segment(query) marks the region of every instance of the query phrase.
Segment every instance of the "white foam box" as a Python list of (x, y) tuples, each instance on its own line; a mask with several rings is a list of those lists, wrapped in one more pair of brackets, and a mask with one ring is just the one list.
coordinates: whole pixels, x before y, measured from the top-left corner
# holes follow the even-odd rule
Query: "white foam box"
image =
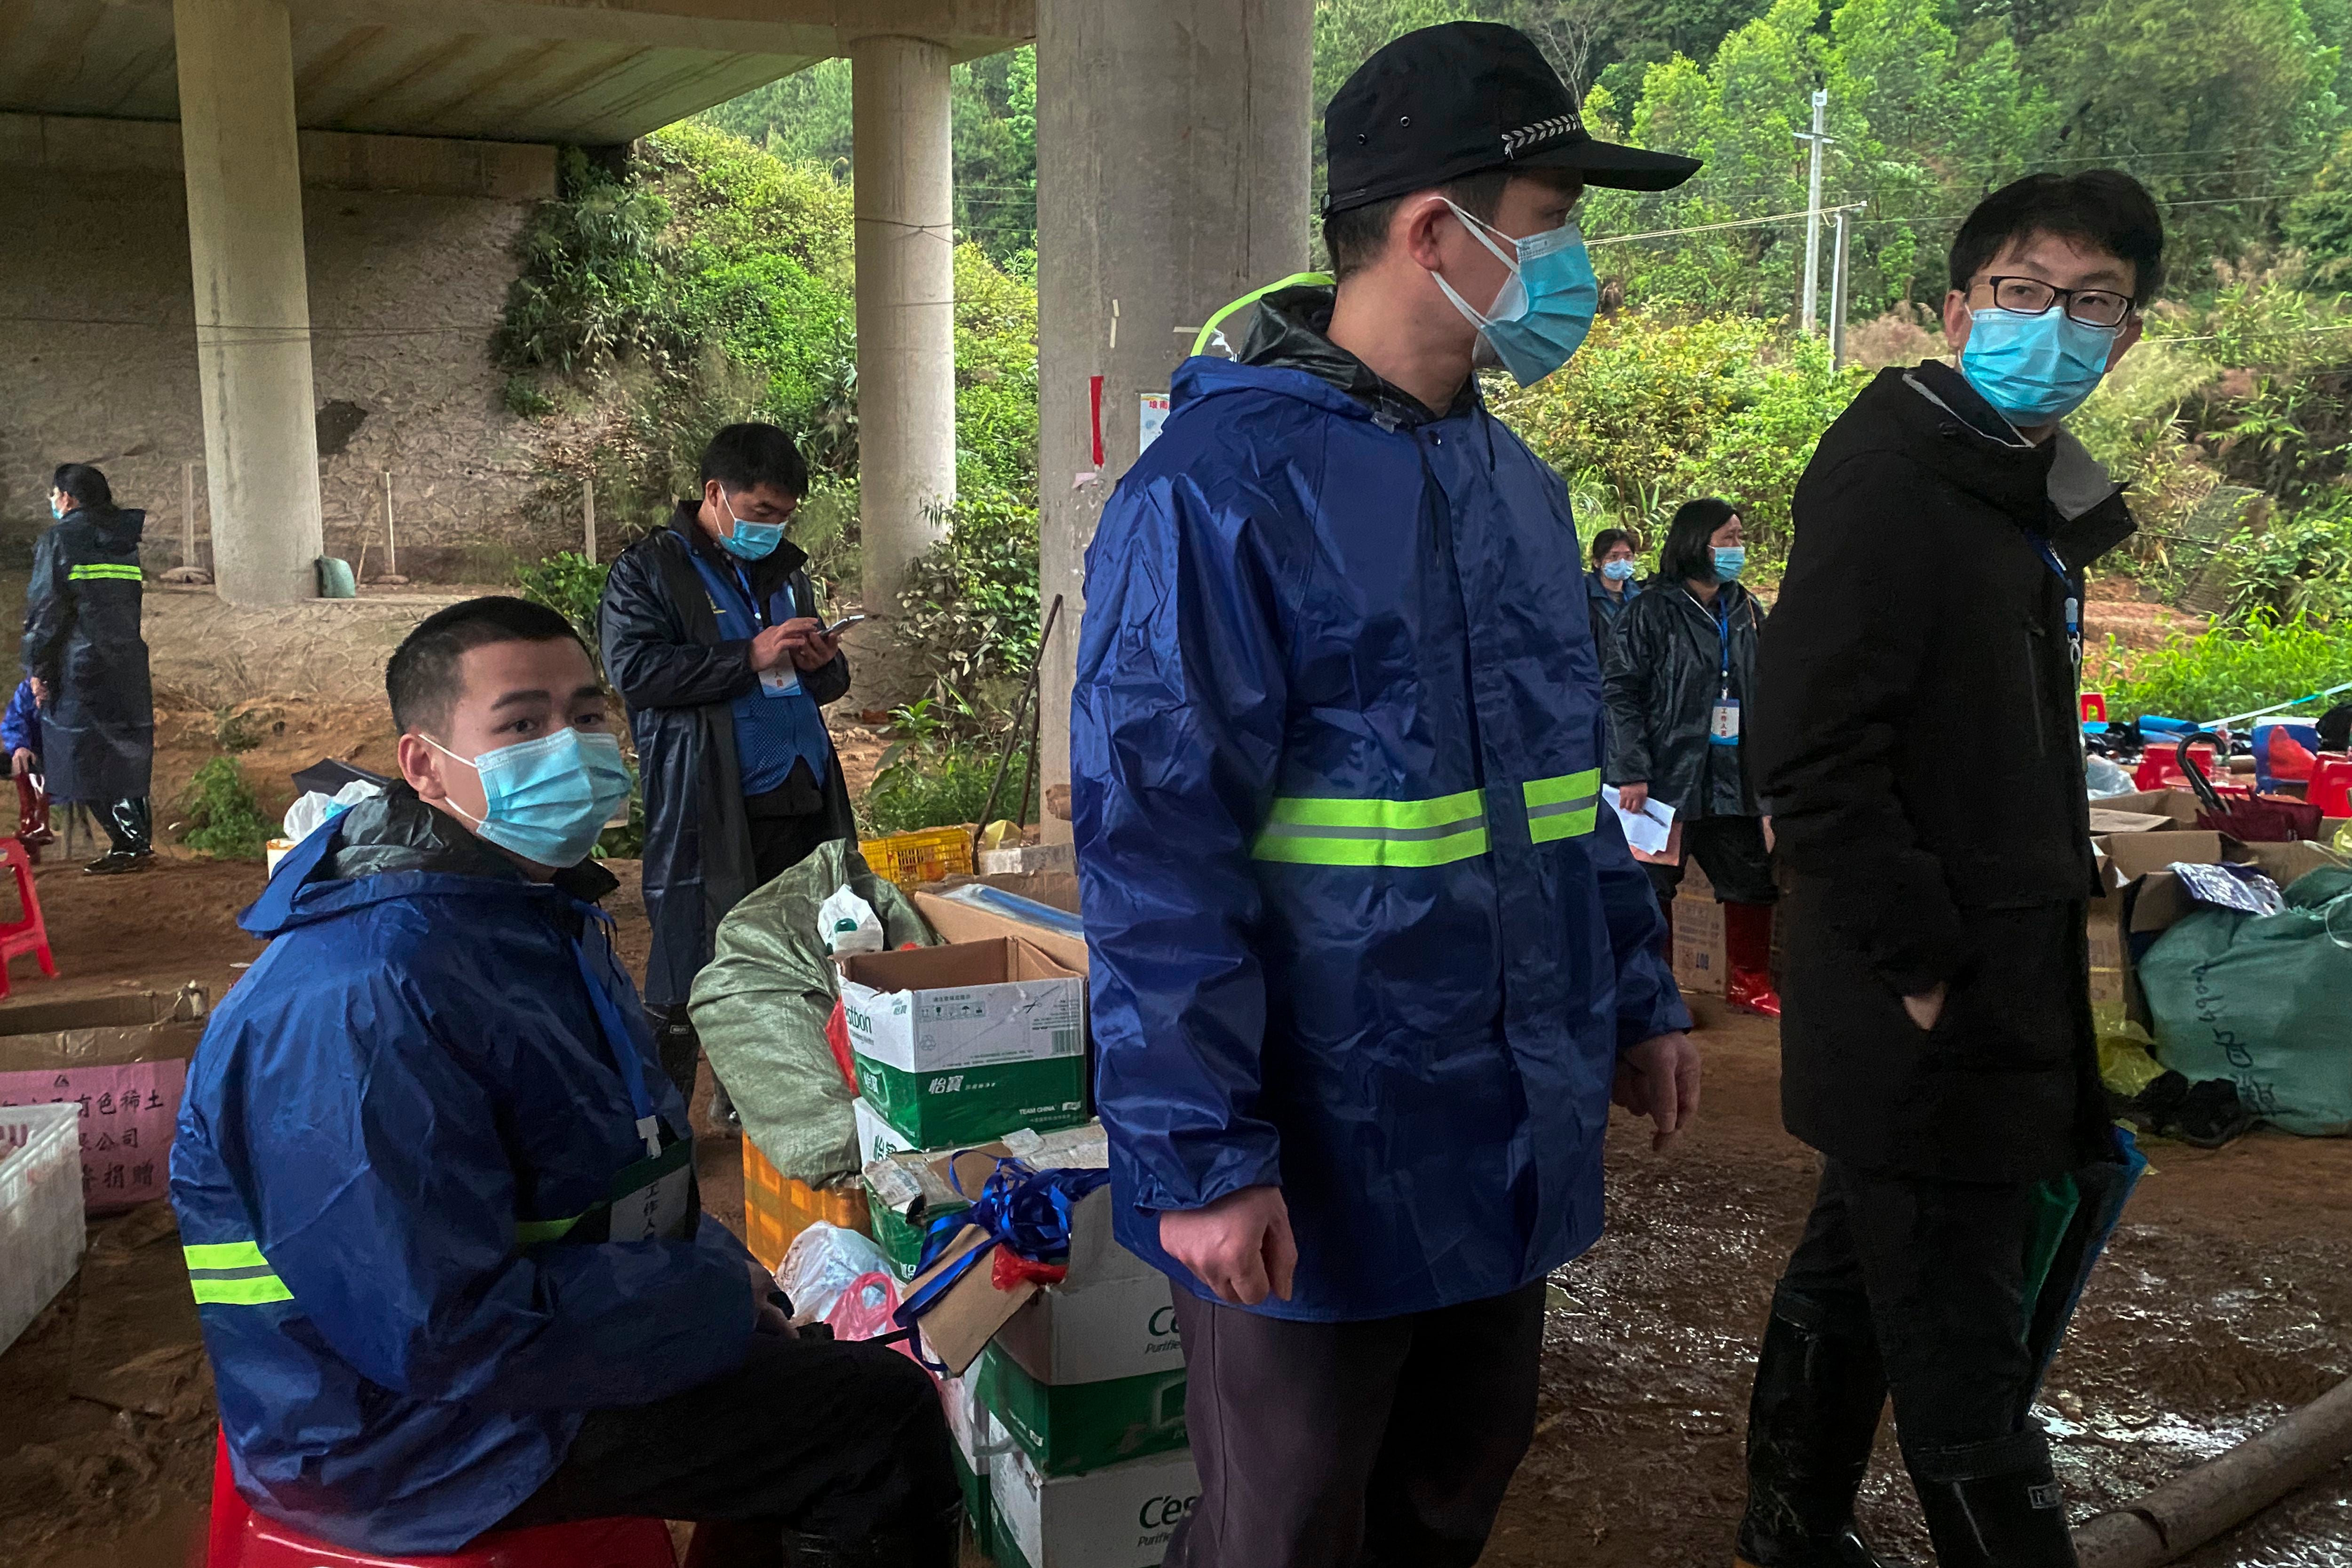
[(995, 1342), (1036, 1381), (1051, 1385), (1090, 1384), (1169, 1372), (1184, 1365), (1167, 1277), (1117, 1243), (1112, 1235), (1109, 1190), (1098, 1189), (1077, 1204), (1073, 1217), (1068, 1273), (1063, 1284), (1045, 1288), (994, 1333)]
[(1073, 1477), (1045, 1479), (1017, 1446), (1003, 1448), (991, 1457), (990, 1486), (999, 1568), (1156, 1568), (1163, 1560), (1175, 1528), (1197, 1503), (1201, 1485), (1189, 1450), (1160, 1454)]

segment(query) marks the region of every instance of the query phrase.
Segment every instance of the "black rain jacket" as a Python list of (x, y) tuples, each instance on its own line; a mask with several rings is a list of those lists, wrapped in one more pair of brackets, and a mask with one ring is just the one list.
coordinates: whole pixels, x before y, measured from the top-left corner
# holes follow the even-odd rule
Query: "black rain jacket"
[[(2084, 904), (2095, 889), (2067, 602), (2080, 603), (2083, 569), (2134, 531), (2119, 490), (2069, 434), (2030, 446), (1947, 364), (1884, 370), (1823, 437), (1796, 493), (1790, 563), (1760, 643), (1749, 759), (1775, 821), (1783, 899), (1783, 1113), (1790, 1132), (1828, 1154), (1870, 1168), (1946, 1180), (2039, 1181), (2102, 1158), (2109, 1146), (2088, 1008)], [(1917, 1029), (1900, 1003), (1943, 983), (1948, 997), (1933, 1030)]]
[(145, 512), (83, 507), (68, 513), (39, 536), (28, 588), (21, 660), (25, 673), (47, 683), (49, 702), (43, 708), (40, 753), (47, 793), (55, 802), (104, 803), (145, 796), (150, 793), (153, 742), (153, 714), (148, 649), (142, 637), (142, 581), (138, 554)]
[[(751, 832), (734, 741), (732, 702), (758, 689), (748, 640), (721, 641), (708, 592), (691, 560), (697, 549), (717, 553), (696, 524), (694, 505), (682, 501), (669, 526), (633, 544), (613, 563), (600, 605), (600, 643), (607, 677), (628, 707), (644, 792), (643, 889), (654, 940), (643, 992), (646, 1006), (666, 1008), (687, 1002), (695, 974), (710, 960), (717, 924), (757, 884)], [(786, 541), (770, 556), (748, 565), (753, 589), (763, 600), (788, 578), (797, 607), (815, 605), (803, 551)], [(801, 677), (804, 690), (822, 707), (844, 696), (851, 681), (845, 656)], [(838, 837), (855, 837), (854, 819), (837, 756), (826, 774), (824, 808)]]
[(1743, 744), (1717, 761), (1708, 736), (1711, 712), (1722, 686), (1723, 641), (1713, 607), (1704, 606), (1679, 583), (1660, 581), (1624, 607), (1601, 647), (1610, 732), (1604, 778), (1612, 784), (1643, 783), (1682, 820), (1760, 815), (1743, 755), (1752, 714), (1758, 632), (1765, 618), (1755, 596), (1735, 581), (1717, 590), (1729, 628), (1730, 690), (1742, 702)]

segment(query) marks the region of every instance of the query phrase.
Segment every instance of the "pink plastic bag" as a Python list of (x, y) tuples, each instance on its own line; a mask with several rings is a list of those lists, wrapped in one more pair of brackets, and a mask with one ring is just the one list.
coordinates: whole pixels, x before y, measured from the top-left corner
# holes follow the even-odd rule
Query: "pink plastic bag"
[[(892, 1317), (899, 1302), (898, 1281), (887, 1272), (868, 1272), (858, 1277), (841, 1290), (824, 1320), (832, 1329), (837, 1341), (867, 1341), (896, 1331)], [(907, 1350), (903, 1341), (894, 1348)]]

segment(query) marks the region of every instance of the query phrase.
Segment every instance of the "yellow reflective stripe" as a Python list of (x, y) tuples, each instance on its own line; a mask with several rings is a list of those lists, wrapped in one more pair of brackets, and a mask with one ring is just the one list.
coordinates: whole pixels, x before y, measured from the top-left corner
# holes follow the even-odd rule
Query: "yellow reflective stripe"
[(526, 1247), (562, 1237), (580, 1221), (582, 1215), (554, 1219), (518, 1221), (515, 1227), (517, 1246)]
[(246, 1268), (265, 1263), (265, 1258), (257, 1243), (250, 1241), (183, 1246), (184, 1257), (187, 1267), (192, 1269), (209, 1269)]
[(1433, 867), (1482, 855), (1489, 848), (1483, 791), (1473, 790), (1419, 802), (1286, 796), (1276, 800), (1252, 851), (1256, 858), (1287, 863), (1360, 867)]
[(198, 1304), (260, 1304), (292, 1300), (292, 1294), (268, 1263), (257, 1243), (242, 1242), (183, 1246), (194, 1298)]
[(1523, 785), (1523, 800), (1526, 806), (1531, 842), (1538, 844), (1590, 835), (1597, 826), (1601, 783), (1598, 768), (1575, 773), (1528, 782)]
[(99, 563), (87, 563), (70, 567), (68, 574), (69, 581), (101, 579), (140, 580), (142, 576), (142, 569), (135, 564)]
[(1329, 285), (1336, 281), (1330, 274), (1309, 271), (1292, 274), (1236, 299), (1220, 310), (1200, 329), (1191, 351), (1196, 356), (1204, 353), (1218, 326), (1228, 317), (1273, 292), (1294, 286)]

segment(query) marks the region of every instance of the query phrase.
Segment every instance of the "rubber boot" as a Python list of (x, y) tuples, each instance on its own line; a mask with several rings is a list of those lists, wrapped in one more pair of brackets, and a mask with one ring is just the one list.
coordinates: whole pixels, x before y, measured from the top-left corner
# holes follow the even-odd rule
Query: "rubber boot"
[(1736, 1006), (1768, 1016), (1780, 1017), (1782, 1008), (1770, 973), (1773, 906), (1767, 904), (1726, 903), (1722, 905), (1725, 920), (1727, 966), (1727, 1000)]
[(1853, 1503), (1867, 1469), (1887, 1390), (1879, 1352), (1866, 1320), (1858, 1313), (1843, 1314), (1784, 1285), (1776, 1294), (1759, 1358), (1748, 1432), (1748, 1500), (1737, 1537), (1736, 1562), (1743, 1568), (1889, 1568), (1860, 1539), (1853, 1521)]
[(147, 870), (153, 862), (148, 801), (142, 797), (130, 797), (107, 804), (100, 816), (113, 846), (107, 854), (85, 866), (85, 871), (93, 874), (115, 874)]
[(30, 777), (20, 775), (16, 778), (19, 807), (19, 828), (16, 836), (27, 851), (28, 858), (37, 865), (40, 849), (56, 839), (49, 822), (49, 804), (47, 795), (35, 785)]
[(910, 1528), (894, 1528), (851, 1541), (787, 1530), (784, 1533), (784, 1562), (787, 1568), (958, 1568), (961, 1556), (963, 1510), (961, 1501), (931, 1521)]
[(1940, 1568), (2077, 1568), (2078, 1559), (2066, 1521), (2062, 1489), (2053, 1475), (2044, 1435), (2038, 1425), (1990, 1443), (1906, 1454)]

